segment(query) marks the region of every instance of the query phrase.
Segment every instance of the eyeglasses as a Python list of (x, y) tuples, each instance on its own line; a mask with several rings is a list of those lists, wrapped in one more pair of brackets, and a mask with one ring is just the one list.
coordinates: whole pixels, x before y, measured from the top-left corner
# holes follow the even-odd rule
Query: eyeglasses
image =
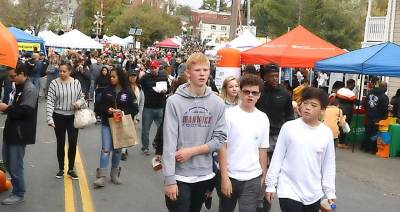
[(9, 75), (9, 78), (13, 78), (12, 79), (16, 77), (18, 75), (14, 74), (16, 75)]
[(250, 94), (253, 96), (259, 96), (260, 94), (260, 92), (256, 91), (242, 90), (242, 93), (247, 96), (250, 96)]

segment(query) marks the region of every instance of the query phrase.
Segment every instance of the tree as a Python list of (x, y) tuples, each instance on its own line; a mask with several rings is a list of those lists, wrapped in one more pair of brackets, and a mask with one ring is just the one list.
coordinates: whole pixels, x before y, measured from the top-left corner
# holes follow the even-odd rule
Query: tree
[(62, 24), (61, 19), (60, 17), (53, 17), (48, 24), (47, 29), (51, 31), (56, 33), (64, 29), (64, 25)]
[(128, 36), (128, 32), (130, 28), (137, 27), (142, 28), (143, 32), (142, 36), (137, 37), (138, 41), (139, 40), (146, 46), (152, 45), (155, 41), (163, 39), (167, 36), (171, 36), (175, 35), (179, 33), (181, 28), (181, 23), (178, 17), (171, 16), (162, 12), (160, 9), (148, 6), (149, 5), (144, 5), (136, 7), (131, 7), (125, 10), (120, 16), (116, 17), (113, 21), (109, 26), (109, 33), (122, 37)]
[[(99, 1), (87, 0), (81, 0), (78, 7), (77, 12), (75, 15), (76, 27), (81, 31), (86, 34), (93, 34), (93, 30), (95, 26), (93, 23), (95, 20), (94, 15), (98, 12), (96, 11), (101, 11), (101, 6)], [(123, 13), (127, 7), (124, 0), (104, 0), (103, 11), (103, 16), (105, 16), (103, 20), (103, 33), (107, 33), (110, 26), (114, 19)]]
[[(202, 9), (207, 10), (216, 11), (217, 5), (217, 1), (215, 0), (204, 0), (203, 3), (203, 5), (199, 8)], [(228, 12), (230, 11), (230, 7), (227, 4), (225, 0), (218, 0), (220, 1), (220, 5), (219, 12)]]
[(253, 7), (253, 13), (258, 32), (263, 36), (267, 35), (273, 38), (281, 35), (300, 24), (304, 26), (314, 33), (342, 48), (353, 49), (359, 48), (361, 42), (364, 29), (366, 10), (366, 0), (275, 0), (255, 0)]
[(0, 5), (5, 5), (4, 8), (8, 10), (0, 13), (5, 17), (8, 25), (12, 25), (24, 29), (28, 28), (32, 30), (37, 37), (39, 32), (48, 22), (52, 16), (59, 14), (62, 10), (62, 2), (55, 0), (20, 0), (18, 4), (14, 6), (3, 2), (2, 1)]
[(182, 16), (190, 19), (191, 17), (191, 13), (192, 9), (189, 6), (185, 5), (178, 5), (176, 8), (175, 15), (180, 16)]

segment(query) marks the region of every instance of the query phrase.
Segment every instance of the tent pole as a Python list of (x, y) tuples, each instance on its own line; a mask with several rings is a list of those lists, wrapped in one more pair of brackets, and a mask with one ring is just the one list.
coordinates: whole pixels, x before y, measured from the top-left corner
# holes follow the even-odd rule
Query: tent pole
[(282, 67), (279, 67), (279, 86), (281, 83), (282, 71)]
[[(362, 100), (364, 80), (364, 75), (361, 74), (359, 75), (361, 79), (360, 80), (360, 86), (358, 98), (359, 106), (358, 105), (357, 110), (360, 109), (360, 108), (362, 104)], [(359, 114), (357, 114), (356, 120), (356, 124), (355, 129), (358, 129), (358, 124)], [(352, 149), (353, 154), (354, 152), (355, 146), (355, 142), (353, 142)], [(353, 132), (355, 133), (357, 132)], [(354, 135), (356, 134), (352, 134)]]

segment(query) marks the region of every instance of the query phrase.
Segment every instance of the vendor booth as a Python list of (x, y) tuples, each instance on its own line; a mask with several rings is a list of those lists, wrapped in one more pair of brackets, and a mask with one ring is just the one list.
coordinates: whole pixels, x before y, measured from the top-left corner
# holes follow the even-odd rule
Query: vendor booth
[(173, 41), (173, 39), (169, 38), (166, 39), (156, 44), (156, 47), (163, 48), (176, 48), (174, 49), (180, 48), (180, 45)]
[(46, 53), (45, 50), (44, 40), (42, 39), (29, 34), (17, 28), (13, 27), (9, 27), (9, 31), (14, 35), (17, 41), (19, 50), (21, 51), (23, 50), (32, 52), (33, 51), (36, 49), (38, 51), (43, 52), (41, 53)]
[(315, 35), (302, 26), (301, 25), (287, 33), (265, 44), (248, 50), (241, 53), (241, 59), (243, 64), (260, 64), (277, 63), (280, 67), (303, 68), (310, 68), (314, 67), (316, 61), (345, 53), (345, 50), (339, 48)]
[(103, 45), (90, 38), (90, 37), (75, 29), (71, 31), (64, 34), (60, 36), (60, 39), (67, 44), (69, 48), (78, 49), (103, 49)]
[[(385, 76), (400, 77), (400, 46), (394, 43), (388, 42), (361, 49), (360, 49), (344, 54), (317, 62), (315, 68), (320, 71), (345, 73), (358, 74), (362, 76), (366, 75)], [(400, 127), (396, 124), (392, 123), (389, 127), (391, 132), (390, 149), (390, 156), (395, 156), (400, 154), (400, 141), (399, 137), (400, 133)], [(349, 136), (356, 136), (364, 134), (359, 123), (354, 123), (354, 129), (352, 126), (352, 131), (357, 134), (355, 135), (350, 134)], [(356, 115), (357, 116), (352, 119), (357, 122), (365, 118), (365, 115), (361, 113)], [(359, 143), (359, 140), (350, 138), (349, 140), (355, 143)], [(364, 89), (360, 89), (360, 96), (363, 96), (361, 92)], [(361, 79), (361, 86), (363, 84)]]

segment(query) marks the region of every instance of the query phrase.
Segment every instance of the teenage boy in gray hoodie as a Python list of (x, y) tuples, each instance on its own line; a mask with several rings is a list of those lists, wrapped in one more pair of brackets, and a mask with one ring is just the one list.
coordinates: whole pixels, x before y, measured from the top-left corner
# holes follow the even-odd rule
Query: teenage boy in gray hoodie
[(225, 109), (223, 101), (210, 90), (206, 85), (210, 72), (210, 65), (209, 61), (205, 55), (201, 53), (193, 53), (187, 61), (186, 73), (189, 82), (180, 86), (174, 95), (168, 98), (165, 111), (164, 129), (163, 140), (164, 138), (163, 161), (163, 172), (165, 179), (165, 184), (164, 188), (166, 203), (168, 210), (172, 212), (199, 212), (205, 199), (207, 189), (215, 175), (212, 169), (212, 152), (217, 151), (226, 139), (226, 125), (224, 113)]

